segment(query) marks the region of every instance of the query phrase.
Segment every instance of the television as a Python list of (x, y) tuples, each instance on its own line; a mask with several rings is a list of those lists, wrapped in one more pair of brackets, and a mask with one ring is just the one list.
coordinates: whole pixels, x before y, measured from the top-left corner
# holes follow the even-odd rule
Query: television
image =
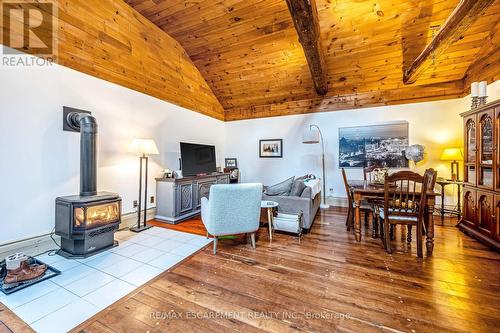
[(183, 176), (191, 176), (216, 172), (216, 163), (215, 146), (180, 142), (181, 158), (181, 162), (182, 172)]

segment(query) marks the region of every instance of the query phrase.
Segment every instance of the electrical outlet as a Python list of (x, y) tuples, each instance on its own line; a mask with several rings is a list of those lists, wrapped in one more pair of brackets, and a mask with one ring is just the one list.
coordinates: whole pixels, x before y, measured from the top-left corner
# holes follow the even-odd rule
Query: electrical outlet
[(133, 202), (133, 208), (139, 207), (138, 206), (138, 202), (139, 201), (135, 200)]
[(155, 201), (155, 200), (154, 196), (151, 196), (150, 199), (150, 203), (154, 203)]

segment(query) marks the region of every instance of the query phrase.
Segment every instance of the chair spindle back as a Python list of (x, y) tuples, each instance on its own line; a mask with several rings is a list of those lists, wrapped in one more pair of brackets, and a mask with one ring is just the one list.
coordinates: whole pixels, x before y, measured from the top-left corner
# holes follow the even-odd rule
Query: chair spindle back
[(408, 215), (409, 216), (417, 216), (420, 218), (423, 216), (425, 204), (427, 189), (429, 185), (429, 175), (422, 176), (416, 173), (409, 171), (400, 171), (386, 176), (384, 188), (385, 189), (384, 198), (384, 209), (387, 214), (396, 214), (400, 216)]

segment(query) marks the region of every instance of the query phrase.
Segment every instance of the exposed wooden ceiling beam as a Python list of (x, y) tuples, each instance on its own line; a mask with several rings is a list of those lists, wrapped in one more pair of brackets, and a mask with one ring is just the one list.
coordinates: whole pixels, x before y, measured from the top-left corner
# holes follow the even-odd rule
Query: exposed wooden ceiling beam
[(431, 41), (407, 69), (404, 70), (403, 77), (403, 82), (406, 84), (414, 83), (417, 79), (431, 64), (430, 59), (432, 58), (437, 59), (440, 55), (444, 53), (449, 46), (461, 38), (463, 34), (476, 20), (484, 11), (488, 7), (495, 1), (493, 0), (461, 0), (460, 2)]
[(302, 45), (314, 84), (316, 92), (320, 95), (325, 95), (328, 89), (327, 76), (327, 71), (321, 47), (320, 32), (315, 1), (316, 0), (286, 0), (292, 18), (299, 37), (299, 41)]

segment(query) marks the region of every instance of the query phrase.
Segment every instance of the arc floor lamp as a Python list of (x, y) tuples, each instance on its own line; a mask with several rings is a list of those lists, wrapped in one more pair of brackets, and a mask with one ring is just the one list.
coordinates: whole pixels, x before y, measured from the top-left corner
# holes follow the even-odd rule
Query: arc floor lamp
[[(137, 226), (129, 228), (132, 232), (141, 232), (152, 227), (146, 225), (147, 217), (147, 189), (148, 167), (148, 155), (155, 155), (160, 154), (154, 140), (150, 139), (134, 139), (131, 145), (131, 152), (137, 153), (141, 154), (140, 158), (140, 170), (139, 191), (137, 215)], [(141, 210), (142, 206), (141, 199), (142, 192), (143, 168), (143, 160), (145, 163), (144, 180), (144, 205), (143, 224), (141, 227)]]
[(323, 197), (323, 201), (320, 207), (323, 208), (327, 208), (330, 206), (326, 202), (326, 177), (325, 160), (325, 156), (324, 141), (321, 130), (319, 126), (312, 123), (307, 130), (303, 134), (302, 142), (305, 144), (314, 144), (321, 143), (322, 151), (322, 173)]

